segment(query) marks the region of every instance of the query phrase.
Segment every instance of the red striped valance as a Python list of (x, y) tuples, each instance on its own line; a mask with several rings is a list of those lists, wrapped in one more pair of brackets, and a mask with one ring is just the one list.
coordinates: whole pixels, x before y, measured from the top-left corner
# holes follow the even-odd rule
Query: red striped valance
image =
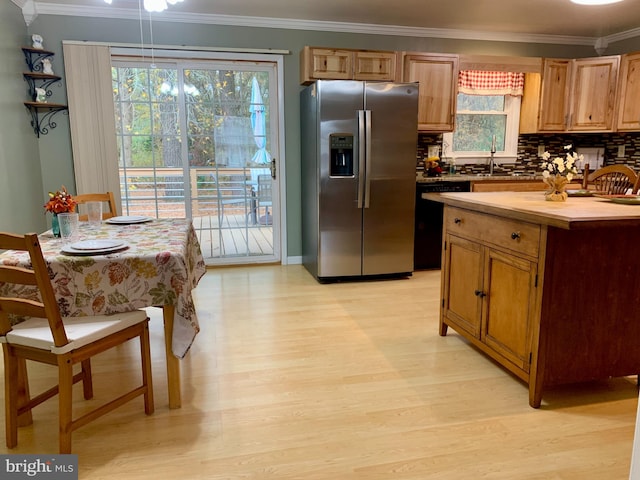
[(522, 96), (524, 85), (524, 73), (491, 71), (463, 70), (459, 72), (458, 81), (459, 92), (471, 95), (503, 95)]

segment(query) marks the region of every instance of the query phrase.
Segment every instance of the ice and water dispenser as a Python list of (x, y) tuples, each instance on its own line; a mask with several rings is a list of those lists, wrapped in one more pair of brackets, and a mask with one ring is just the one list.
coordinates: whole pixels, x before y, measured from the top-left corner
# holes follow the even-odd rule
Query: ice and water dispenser
[(347, 134), (330, 134), (330, 177), (353, 177), (354, 175), (353, 163), (354, 157), (354, 139), (353, 135)]

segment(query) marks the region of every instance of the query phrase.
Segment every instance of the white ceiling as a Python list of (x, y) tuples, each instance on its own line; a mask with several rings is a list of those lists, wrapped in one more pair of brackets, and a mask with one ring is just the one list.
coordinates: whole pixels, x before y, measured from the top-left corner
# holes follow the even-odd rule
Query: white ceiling
[[(359, 32), (452, 38), (578, 44), (593, 45), (598, 38), (609, 42), (640, 35), (640, 0), (629, 0), (602, 6), (586, 6), (574, 4), (567, 0), (281, 0), (186, 0), (162, 13), (156, 13), (153, 18), (187, 22), (226, 24)], [(122, 18), (138, 18), (139, 0), (114, 0), (110, 7), (102, 0), (11, 0), (23, 8), (26, 21), (40, 14), (57, 14)]]

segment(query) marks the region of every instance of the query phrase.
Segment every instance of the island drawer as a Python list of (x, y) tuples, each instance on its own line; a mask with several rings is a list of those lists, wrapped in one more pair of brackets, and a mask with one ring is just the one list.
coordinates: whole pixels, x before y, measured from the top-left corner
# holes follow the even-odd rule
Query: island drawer
[(469, 239), (474, 239), (484, 243), (492, 244), (520, 253), (534, 257), (538, 257), (540, 236), (540, 226), (535, 224), (495, 216), (447, 206), (445, 210), (444, 221), (445, 232)]

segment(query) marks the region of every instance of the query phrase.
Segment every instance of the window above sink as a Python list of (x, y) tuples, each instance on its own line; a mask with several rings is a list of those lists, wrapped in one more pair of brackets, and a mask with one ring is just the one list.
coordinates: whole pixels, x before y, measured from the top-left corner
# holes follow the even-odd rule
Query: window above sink
[(495, 163), (507, 163), (514, 162), (517, 157), (518, 131), (521, 97), (508, 95), (469, 95), (459, 92), (457, 100), (456, 126), (454, 132), (443, 134), (443, 157), (454, 159), (456, 164), (464, 164), (485, 163), (490, 158), (494, 135), (495, 137)]

